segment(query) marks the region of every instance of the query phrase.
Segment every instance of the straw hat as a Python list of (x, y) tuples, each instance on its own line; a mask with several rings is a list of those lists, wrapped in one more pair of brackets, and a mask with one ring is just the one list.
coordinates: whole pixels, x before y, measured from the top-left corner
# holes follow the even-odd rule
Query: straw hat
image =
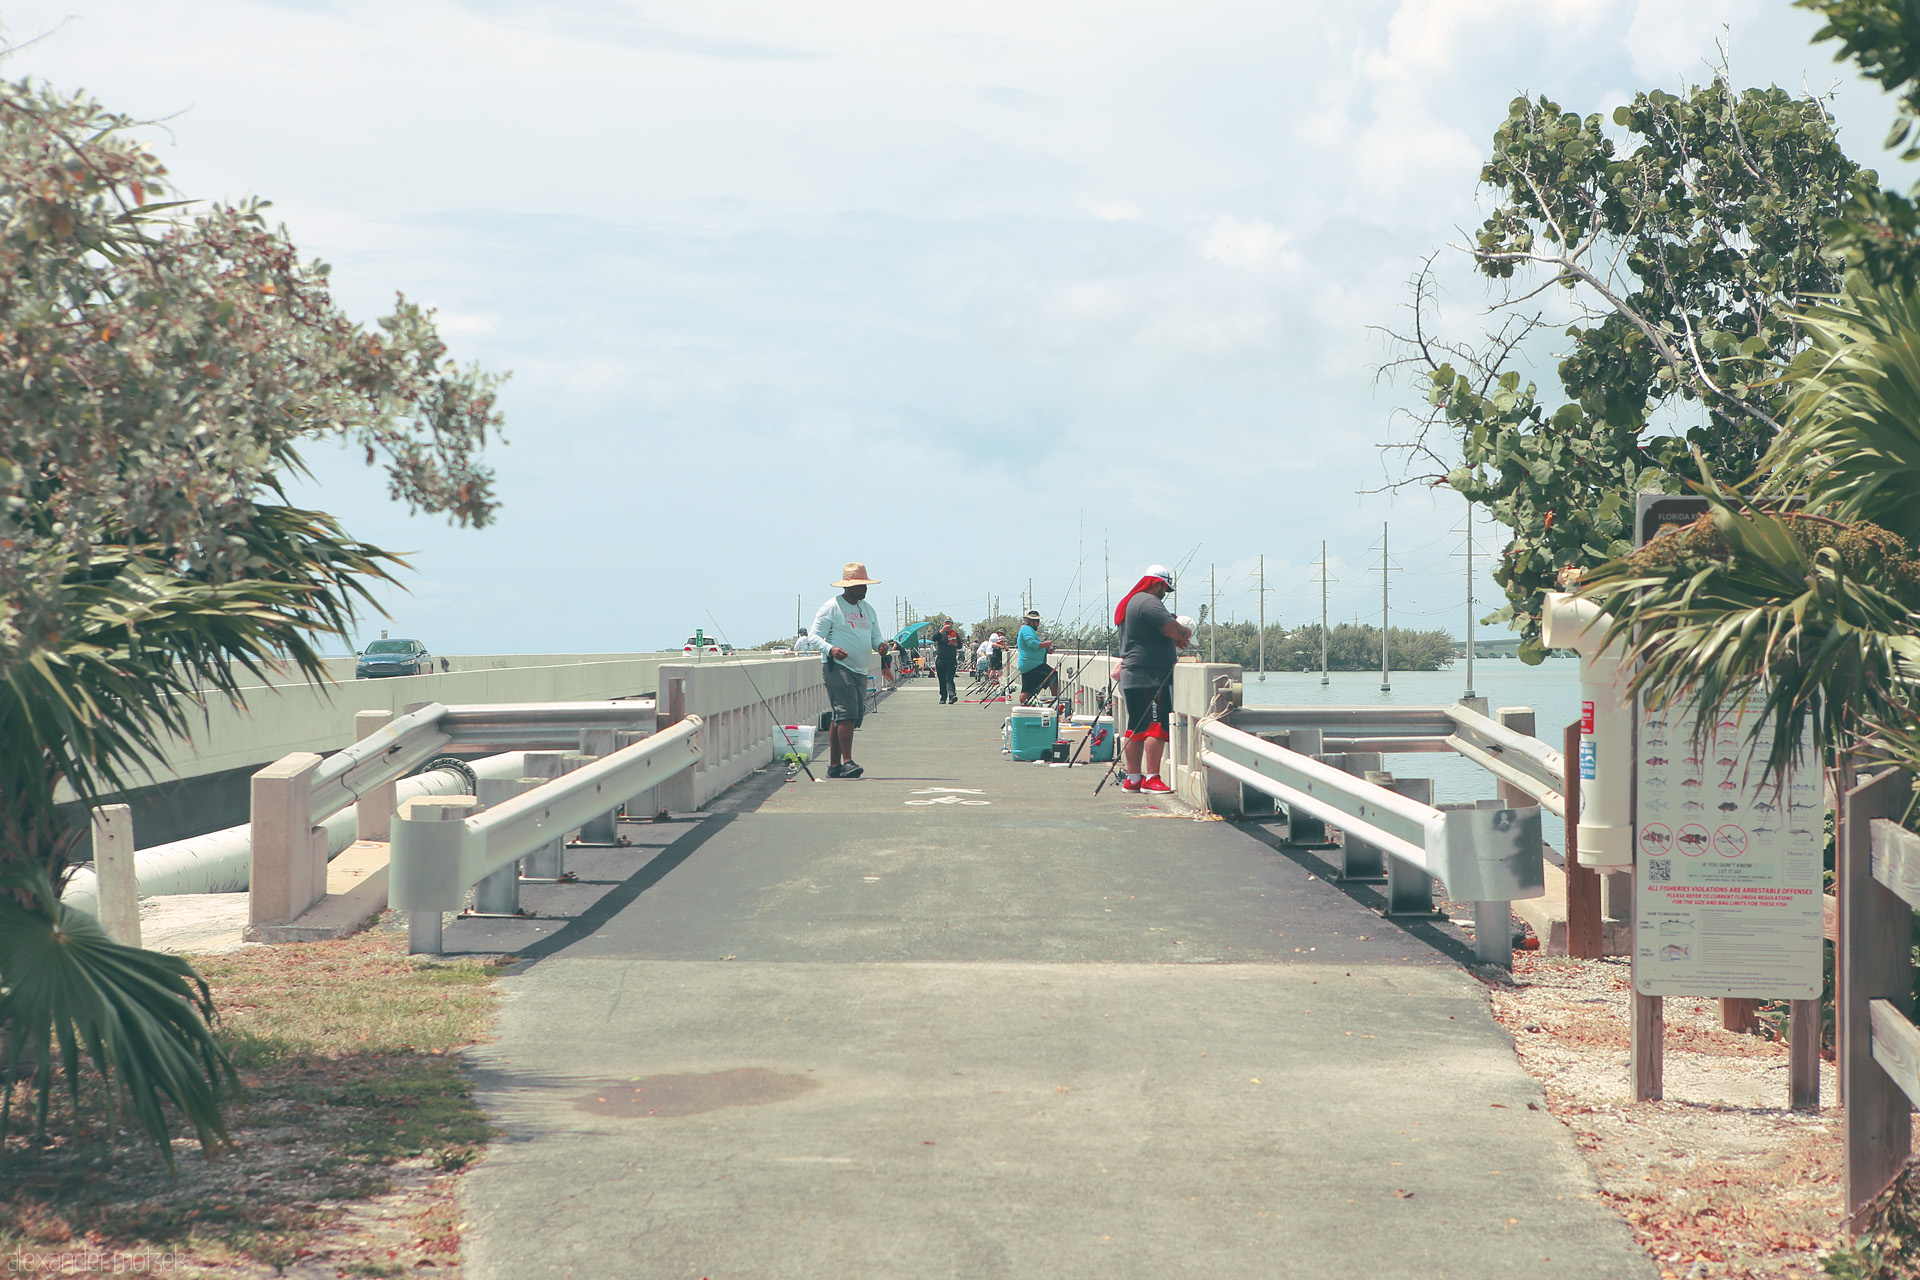
[(869, 578), (865, 563), (850, 562), (844, 565), (841, 579), (829, 585), (842, 588), (859, 585), (878, 585), (878, 580)]

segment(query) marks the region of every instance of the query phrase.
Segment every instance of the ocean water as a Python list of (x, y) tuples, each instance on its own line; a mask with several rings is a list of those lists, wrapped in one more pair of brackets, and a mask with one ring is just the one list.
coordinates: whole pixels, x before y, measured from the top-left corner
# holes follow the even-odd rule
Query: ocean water
[[(1457, 701), (1466, 690), (1464, 661), (1457, 661), (1453, 667), (1434, 672), (1393, 673), (1390, 692), (1381, 692), (1379, 672), (1331, 672), (1329, 685), (1321, 686), (1319, 673), (1267, 673), (1264, 683), (1255, 671), (1246, 672), (1244, 702), (1248, 706), (1437, 706)], [(1475, 659), (1474, 692), (1487, 699), (1490, 711), (1503, 707), (1531, 707), (1536, 713), (1536, 733), (1556, 750), (1561, 749), (1565, 726), (1578, 718), (1580, 707), (1579, 662), (1555, 658), (1533, 667), (1514, 659)], [(1494, 797), (1498, 791), (1490, 773), (1450, 752), (1390, 754), (1384, 764), (1401, 777), (1433, 777), (1436, 801), (1458, 802)]]

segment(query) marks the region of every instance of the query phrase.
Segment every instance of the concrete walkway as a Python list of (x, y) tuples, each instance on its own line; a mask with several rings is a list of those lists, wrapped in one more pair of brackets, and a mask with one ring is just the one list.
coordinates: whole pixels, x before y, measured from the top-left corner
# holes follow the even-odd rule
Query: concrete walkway
[(481, 1280), (517, 1277), (897, 1280), (904, 1277), (1228, 1277), (1653, 1277), (1655, 1270), (1607, 1208), (1566, 1129), (1549, 1116), (1448, 930), (1390, 926), (1258, 825), (1194, 821), (1111, 787), (1094, 797), (1099, 771), (1015, 765), (998, 751), (1004, 707), (940, 706), (929, 681), (889, 697), (857, 740), (866, 777), (851, 783), (753, 779), (704, 821), (625, 827), (636, 847), (570, 855), (583, 883), (524, 895), (543, 919), (450, 925), (449, 949), (518, 950), (530, 961), (508, 980), (498, 1039), (470, 1055), (481, 1099), (507, 1134), (463, 1181), (469, 1274)]

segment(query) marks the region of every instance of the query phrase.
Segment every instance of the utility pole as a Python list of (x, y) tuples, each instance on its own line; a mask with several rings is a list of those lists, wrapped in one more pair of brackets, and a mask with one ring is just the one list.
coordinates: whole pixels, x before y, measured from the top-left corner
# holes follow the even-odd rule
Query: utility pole
[[(1104, 528), (1103, 531), (1103, 615), (1102, 630), (1105, 635), (1117, 638), (1117, 632), (1107, 630), (1108, 624), (1107, 619), (1111, 618), (1110, 581), (1110, 548)], [(1113, 645), (1109, 644), (1106, 647), (1110, 656)]]
[(803, 595), (796, 593), (796, 622), (795, 635), (798, 636), (800, 632), (806, 628), (804, 613)]
[(1474, 685), (1475, 613), (1473, 562), (1473, 508), (1470, 501), (1467, 507), (1466, 543), (1466, 566), (1467, 570), (1466, 597), (1467, 612), (1466, 625), (1467, 652), (1466, 657), (1466, 689), (1463, 697), (1470, 699), (1476, 696)]
[(1263, 683), (1266, 677), (1264, 665), (1264, 650), (1265, 624), (1264, 601), (1266, 590), (1264, 583), (1264, 554), (1262, 553), (1259, 560), (1259, 611), (1258, 656), (1259, 679)]
[(1217, 661), (1217, 594), (1215, 586), (1215, 567), (1210, 563), (1209, 570), (1209, 661)]
[(1322, 613), (1321, 646), (1322, 686), (1330, 685), (1328, 670), (1328, 612), (1327, 589), (1328, 566), (1327, 559), (1327, 542), (1323, 540), (1320, 566), (1322, 570)]
[(1388, 628), (1389, 624), (1388, 593), (1389, 564), (1388, 555), (1388, 525), (1383, 520), (1382, 564), (1381, 689), (1382, 693), (1391, 691), (1390, 677)]

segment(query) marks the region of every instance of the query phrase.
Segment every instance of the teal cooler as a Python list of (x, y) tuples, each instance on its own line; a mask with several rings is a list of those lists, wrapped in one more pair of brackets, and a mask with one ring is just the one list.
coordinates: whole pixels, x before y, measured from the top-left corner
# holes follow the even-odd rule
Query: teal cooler
[(1058, 723), (1056, 713), (1052, 708), (1023, 707), (1013, 709), (1010, 716), (1009, 752), (1014, 760), (1031, 762), (1038, 759), (1050, 749), (1058, 738)]
[(1073, 723), (1089, 725), (1089, 759), (1098, 762), (1108, 762), (1114, 758), (1116, 747), (1116, 737), (1114, 721), (1111, 716), (1074, 716)]

